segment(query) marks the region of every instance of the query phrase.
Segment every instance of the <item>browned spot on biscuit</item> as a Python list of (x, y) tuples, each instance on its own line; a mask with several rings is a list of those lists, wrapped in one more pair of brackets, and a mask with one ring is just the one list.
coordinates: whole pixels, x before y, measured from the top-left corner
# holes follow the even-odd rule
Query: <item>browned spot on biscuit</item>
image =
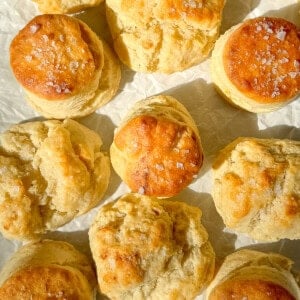
[(129, 121), (117, 134), (114, 141), (117, 147), (128, 156), (126, 176), (124, 180), (134, 192), (156, 196), (171, 196), (176, 194), (189, 184), (197, 174), (202, 164), (203, 157), (200, 144), (194, 132), (185, 125), (173, 122), (164, 118), (158, 118), (150, 116), (139, 116)]
[(228, 280), (222, 283), (215, 288), (210, 295), (209, 300), (233, 300), (231, 299), (240, 300), (277, 300), (295, 300), (295, 298), (285, 289), (281, 286), (277, 284), (270, 282), (256, 279), (252, 280), (247, 280), (231, 279), (233, 280)]
[(102, 51), (92, 38), (87, 26), (77, 19), (62, 15), (41, 15), (32, 19), (18, 34), (13, 40), (10, 47), (10, 60), (13, 71), (17, 79), (25, 89), (48, 100), (63, 100), (83, 90), (87, 84), (94, 80), (95, 76), (100, 72), (103, 66), (103, 62)]
[(231, 35), (225, 47), (223, 57), (225, 71), (231, 82), (243, 93), (261, 103), (280, 102), (289, 100), (298, 94), (300, 90), (300, 40), (298, 31), (295, 25), (283, 19), (262, 17), (247, 21), (235, 31)]

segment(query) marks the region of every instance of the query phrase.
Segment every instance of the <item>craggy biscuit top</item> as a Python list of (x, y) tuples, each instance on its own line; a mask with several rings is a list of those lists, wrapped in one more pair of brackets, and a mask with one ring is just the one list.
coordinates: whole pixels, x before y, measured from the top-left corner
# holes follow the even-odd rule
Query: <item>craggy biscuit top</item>
[(225, 0), (211, 0), (207, 1), (201, 0), (181, 0), (183, 1), (175, 0), (151, 1), (140, 0), (138, 1), (129, 1), (125, 0), (121, 1), (117, 4), (113, 4), (114, 0), (111, 0), (109, 5), (113, 7), (117, 5), (122, 9), (122, 13), (126, 15), (128, 18), (145, 25), (145, 24), (153, 22), (163, 24), (165, 22), (185, 23), (187, 25), (200, 29), (204, 29), (208, 30), (215, 27), (220, 21)]
[(128, 157), (124, 180), (134, 192), (138, 192), (142, 194), (167, 197), (178, 193), (192, 181), (197, 175), (202, 164), (203, 154), (198, 139), (192, 129), (186, 125), (178, 123), (163, 117), (156, 117), (149, 115), (141, 115), (132, 119), (116, 133), (114, 140), (115, 144), (124, 155)]
[(271, 300), (275, 299), (290, 300), (294, 300), (299, 299), (300, 291), (297, 281), (297, 273), (291, 272), (293, 263), (288, 257), (275, 253), (268, 253), (256, 251), (248, 249), (242, 249), (228, 255), (225, 259), (210, 285), (206, 291), (206, 300), (225, 300), (234, 299), (243, 300), (247, 299), (252, 300)]
[(32, 122), (13, 126), (8, 130), (0, 135), (0, 230), (5, 236), (23, 239), (31, 238), (64, 224), (76, 216), (85, 212), (99, 202), (108, 184), (109, 178), (109, 160), (100, 150), (102, 142), (99, 136), (94, 132), (72, 120), (67, 120), (63, 122), (50, 120), (42, 122)]
[(217, 157), (213, 165), (214, 173), (214, 182), (213, 197), (217, 208), (227, 226), (249, 234), (254, 238), (261, 240), (276, 240), (282, 238), (287, 238), (294, 239), (299, 238), (300, 218), (300, 185), (300, 142), (287, 140), (246, 138), (238, 138), (222, 150)]
[(105, 206), (100, 209), (90, 229), (89, 234), (91, 249), (97, 268), (98, 280), (101, 291), (112, 299), (193, 299), (201, 290), (206, 283), (211, 279), (214, 267), (214, 254), (209, 242), (207, 233), (200, 222), (201, 212), (197, 207), (193, 207), (181, 202), (161, 200), (137, 194), (127, 194), (116, 201)]
[(10, 59), (12, 69), (17, 79), (25, 89), (48, 100), (62, 100), (77, 94), (93, 81), (99, 79), (103, 65), (103, 53), (102, 44), (93, 32), (82, 22), (74, 18), (63, 15), (52, 15), (41, 15), (34, 18), (21, 30), (11, 43), (10, 50)]
[(227, 75), (236, 88), (254, 100), (262, 103), (279, 102), (289, 100), (295, 96), (300, 92), (300, 34), (295, 25), (283, 19), (275, 18), (262, 17), (246, 21), (232, 33), (228, 40), (224, 50), (223, 56), (224, 68)]
[(123, 1), (110, 0), (106, 0), (106, 14), (108, 22), (113, 38), (115, 50), (122, 61), (135, 71), (146, 72), (172, 73), (183, 70), (193, 65), (197, 64), (207, 57), (214, 44), (219, 34), (219, 29), (221, 22), (222, 12), (225, 0), (164, 0), (144, 1), (146, 0), (133, 1), (121, 0)]

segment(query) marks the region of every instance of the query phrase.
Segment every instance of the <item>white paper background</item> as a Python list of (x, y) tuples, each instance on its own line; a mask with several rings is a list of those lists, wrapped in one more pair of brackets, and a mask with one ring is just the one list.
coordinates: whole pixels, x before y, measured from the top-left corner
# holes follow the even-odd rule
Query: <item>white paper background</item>
[[(109, 103), (95, 113), (78, 121), (101, 134), (104, 142), (104, 150), (108, 150), (112, 141), (113, 131), (118, 125), (128, 110), (136, 101), (155, 94), (163, 93), (173, 95), (185, 105), (197, 123), (201, 135), (205, 153), (205, 162), (197, 180), (175, 198), (200, 207), (203, 212), (202, 220), (208, 231), (217, 256), (218, 262), (226, 255), (238, 248), (247, 246), (256, 249), (279, 252), (292, 258), (295, 262), (295, 269), (300, 269), (300, 241), (283, 241), (267, 244), (260, 244), (244, 236), (235, 234), (225, 229), (223, 224), (214, 207), (210, 193), (212, 184), (212, 178), (210, 169), (213, 158), (217, 151), (237, 137), (242, 136), (251, 136), (265, 138), (288, 138), (300, 140), (300, 98), (279, 111), (266, 114), (254, 114), (238, 110), (225, 103), (216, 93), (211, 83), (209, 72), (209, 58), (201, 64), (183, 72), (170, 75), (148, 75), (136, 73), (123, 66), (121, 84), (117, 96)], [(9, 56), (8, 51), (11, 40), (24, 25), (39, 12), (30, 0), (1, 0), (0, 5), (0, 47), (1, 51), (0, 70), (0, 132), (4, 131), (13, 124), (35, 119), (39, 117), (26, 103), (21, 89), (15, 80), (9, 66)], [(300, 26), (300, 4), (295, 0), (227, 0), (223, 15), (222, 32), (245, 19), (262, 15), (284, 17)], [(61, 239), (72, 243), (84, 252), (89, 254), (87, 230), (98, 208), (96, 208), (87, 214), (78, 218), (55, 232), (48, 234), (47, 238)], [(110, 43), (110, 37), (105, 20), (104, 5), (99, 6), (76, 15), (87, 23), (97, 33)], [(108, 190), (102, 203), (113, 200), (129, 190), (113, 172)], [(4, 263), (21, 244), (17, 242), (5, 240), (0, 233), (0, 269)]]

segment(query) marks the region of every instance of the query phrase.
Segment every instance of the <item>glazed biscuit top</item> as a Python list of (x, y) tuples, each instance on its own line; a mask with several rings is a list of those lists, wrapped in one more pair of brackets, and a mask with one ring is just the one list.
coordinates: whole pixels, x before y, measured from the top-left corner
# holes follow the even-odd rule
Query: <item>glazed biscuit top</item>
[(74, 268), (70, 267), (63, 267), (56, 265), (50, 265), (48, 266), (38, 266), (28, 267), (17, 272), (13, 276), (6, 280), (0, 288), (0, 298), (3, 299), (91, 299), (91, 289), (89, 288), (87, 280), (83, 279), (82, 274)]
[(243, 300), (248, 299), (271, 300), (275, 299), (290, 300), (295, 300), (295, 297), (291, 295), (288, 291), (281, 286), (275, 283), (267, 281), (255, 279), (248, 280), (246, 279), (236, 280), (232, 279), (224, 282), (220, 285), (215, 288), (210, 295), (209, 300), (230, 299), (238, 299)]
[(132, 119), (116, 134), (114, 142), (121, 151), (125, 151), (125, 155), (131, 158), (126, 171), (127, 182), (135, 192), (150, 195), (158, 195), (169, 196), (177, 193), (193, 180), (202, 165), (203, 156), (198, 139), (192, 129), (183, 124), (177, 123), (163, 117), (157, 117), (149, 115), (142, 115)]
[(300, 33), (295, 25), (283, 19), (275, 18), (262, 17), (253, 19), (247, 21), (232, 33), (227, 42), (223, 54), (224, 68), (227, 75), (236, 88), (251, 98), (262, 103), (269, 103), (280, 102), (289, 100), (295, 96), (300, 92)]
[(208, 29), (213, 28), (220, 22), (222, 11), (225, 1), (223, 0), (211, 0), (207, 1), (203, 0), (186, 0), (180, 1), (176, 0), (150, 1), (141, 0), (137, 1), (130, 1), (126, 0), (120, 1), (110, 0), (110, 5), (114, 6), (117, 5), (122, 10), (122, 14), (125, 14), (138, 22), (139, 19), (143, 23), (151, 23), (154, 18), (162, 22), (167, 21), (176, 22), (183, 22), (199, 29)]
[(103, 65), (103, 54), (102, 43), (98, 40), (95, 41), (94, 33), (82, 22), (74, 18), (63, 15), (52, 15), (40, 15), (31, 20), (18, 34), (11, 43), (10, 52), (10, 60), (12, 69), (18, 81), (29, 91), (48, 100), (62, 100), (77, 94), (91, 81), (100, 76)]

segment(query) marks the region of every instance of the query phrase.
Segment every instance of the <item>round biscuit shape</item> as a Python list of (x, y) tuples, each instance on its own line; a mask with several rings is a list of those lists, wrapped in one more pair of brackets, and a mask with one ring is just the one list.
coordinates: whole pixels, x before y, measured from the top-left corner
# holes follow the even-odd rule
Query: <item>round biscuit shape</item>
[(31, 122), (13, 126), (8, 130), (0, 135), (0, 168), (1, 172), (0, 187), (0, 230), (5, 237), (17, 239), (33, 239), (49, 230), (53, 230), (72, 220), (73, 218), (86, 212), (98, 204), (106, 191), (108, 185), (110, 173), (109, 158), (99, 150), (103, 142), (98, 134), (78, 123), (69, 119), (64, 121), (55, 121)]
[(34, 0), (32, 1), (36, 2), (40, 11), (45, 14), (52, 14), (56, 13), (60, 14), (73, 13), (81, 11), (87, 8), (96, 6), (100, 4), (103, 0), (46, 0), (48, 1), (40, 0)]
[(233, 27), (218, 39), (212, 53), (211, 66), (211, 70), (212, 80), (220, 94), (233, 105), (252, 112), (257, 113), (274, 111), (286, 105), (293, 100), (296, 99), (300, 92), (300, 40), (299, 29), (292, 23), (284, 19), (269, 17), (260, 17), (245, 21)]
[(244, 137), (235, 140), (219, 152), (213, 164), (213, 172), (214, 182), (212, 194), (216, 207), (226, 226), (240, 233), (244, 233), (257, 240), (270, 242), (285, 238), (290, 239), (300, 239), (300, 212), (299, 208), (300, 174), (300, 142), (291, 140), (263, 139)]
[(177, 194), (195, 179), (203, 163), (203, 152), (198, 130), (194, 121), (183, 105), (178, 102), (175, 98), (168, 96), (160, 95), (143, 100), (136, 103), (123, 122), (115, 132), (114, 139), (110, 149), (112, 166), (117, 173), (133, 192), (138, 192), (142, 194), (158, 197), (170, 197)]
[(126, 194), (113, 203), (109, 203), (100, 209), (94, 220), (89, 232), (90, 245), (97, 270), (99, 287), (102, 292), (112, 299), (194, 299), (212, 278), (214, 270), (214, 252), (208, 240), (208, 234), (200, 222), (201, 212), (197, 207), (193, 207), (181, 202), (162, 200), (138, 194)]
[(209, 54), (219, 34), (222, 12), (225, 2), (224, 0), (211, 0), (207, 1), (199, 0), (171, 1), (167, 0), (159, 1), (148, 1), (140, 0), (134, 2), (134, 6), (130, 1), (122, 0), (123, 1), (109, 0), (106, 3), (106, 12), (107, 18), (114, 42), (114, 48), (121, 61), (135, 71), (151, 73), (155, 72), (164, 73), (171, 73), (184, 70), (204, 60)]

